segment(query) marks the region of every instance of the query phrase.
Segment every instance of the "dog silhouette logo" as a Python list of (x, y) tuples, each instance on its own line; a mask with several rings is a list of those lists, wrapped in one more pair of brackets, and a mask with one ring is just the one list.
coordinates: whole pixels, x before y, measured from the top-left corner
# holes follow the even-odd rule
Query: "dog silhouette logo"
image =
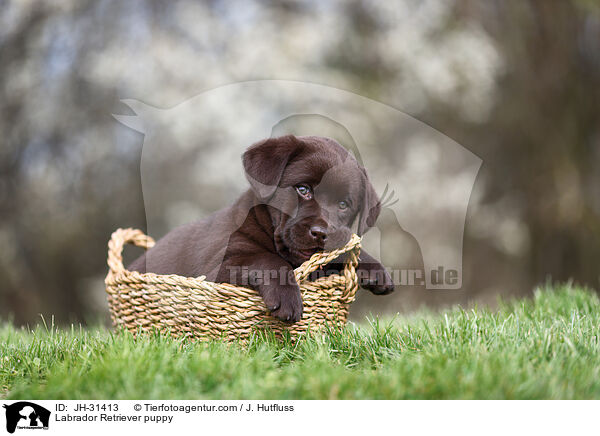
[[(468, 208), (482, 159), (450, 138), (417, 119), (392, 107), (348, 91), (311, 83), (281, 80), (259, 80), (234, 83), (205, 91), (169, 108), (160, 108), (132, 99), (120, 100), (127, 109), (127, 115), (113, 115), (119, 122), (144, 135), (140, 164), (140, 173), (147, 233), (158, 239), (171, 229), (209, 216), (212, 212), (228, 205), (224, 198), (239, 196), (249, 188), (240, 157), (252, 142), (287, 135), (329, 137), (344, 146), (369, 173), (369, 179), (378, 195), (382, 193), (382, 211), (375, 226), (363, 238), (363, 248), (389, 268), (396, 283), (409, 285), (413, 276), (416, 284), (432, 290), (461, 289), (463, 285), (463, 241)], [(223, 231), (223, 238), (213, 246), (221, 248), (212, 255), (216, 265), (222, 263), (229, 239)], [(242, 225), (246, 215), (239, 213), (240, 221), (233, 217), (230, 221), (232, 234)], [(277, 207), (287, 215), (295, 209), (279, 201)], [(200, 194), (208, 190), (217, 194), (205, 197)]]
[(2, 405), (6, 410), (6, 428), (9, 433), (14, 433), (17, 428), (22, 429), (48, 429), (51, 412), (45, 408), (34, 403), (28, 402), (17, 402), (10, 405)]

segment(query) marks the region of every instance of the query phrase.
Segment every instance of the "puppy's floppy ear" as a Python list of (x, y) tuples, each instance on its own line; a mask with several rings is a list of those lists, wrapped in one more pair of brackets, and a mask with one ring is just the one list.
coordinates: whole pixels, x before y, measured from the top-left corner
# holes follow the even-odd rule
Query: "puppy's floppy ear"
[(273, 195), (278, 185), (285, 168), (291, 159), (298, 154), (303, 144), (299, 139), (292, 135), (273, 138), (269, 138), (254, 144), (248, 148), (242, 157), (243, 164), (247, 179), (256, 195), (262, 199), (267, 199)]
[(381, 203), (376, 192), (368, 178), (365, 169), (361, 167), (363, 178), (363, 195), (361, 208), (358, 217), (358, 227), (357, 231), (359, 236), (363, 235), (369, 228), (374, 226), (381, 210)]

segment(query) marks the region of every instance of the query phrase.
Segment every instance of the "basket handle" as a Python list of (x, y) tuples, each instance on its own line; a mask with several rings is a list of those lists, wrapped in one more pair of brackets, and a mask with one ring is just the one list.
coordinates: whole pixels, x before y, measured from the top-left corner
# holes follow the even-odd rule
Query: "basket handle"
[(350, 252), (345, 268), (346, 272), (350, 273), (358, 266), (358, 255), (360, 250), (362, 238), (355, 234), (353, 234), (349, 242), (345, 246), (335, 250), (327, 252), (320, 252), (315, 254), (307, 261), (295, 270), (295, 276), (298, 283), (307, 279), (310, 274), (322, 266), (329, 263), (344, 253)]
[[(360, 250), (361, 238), (354, 233), (350, 240), (345, 246), (335, 250), (327, 252), (320, 252), (315, 254), (308, 260), (295, 270), (295, 277), (298, 282), (304, 281), (311, 273), (326, 264), (337, 258), (344, 253), (351, 252), (349, 257), (345, 266), (345, 272), (351, 272), (355, 269), (358, 263), (358, 255)], [(122, 253), (125, 244), (130, 243), (143, 248), (148, 249), (153, 247), (155, 243), (154, 239), (144, 234), (141, 230), (130, 228), (125, 229), (119, 228), (112, 234), (108, 244), (108, 258), (107, 262), (112, 274), (122, 273), (125, 269), (123, 264)]]
[(111, 234), (111, 238), (108, 243), (108, 258), (107, 262), (112, 274), (116, 274), (124, 271), (125, 269), (123, 264), (122, 253), (125, 244), (130, 243), (143, 248), (148, 249), (154, 246), (155, 242), (153, 238), (144, 234), (141, 230), (130, 228), (124, 229), (120, 228)]

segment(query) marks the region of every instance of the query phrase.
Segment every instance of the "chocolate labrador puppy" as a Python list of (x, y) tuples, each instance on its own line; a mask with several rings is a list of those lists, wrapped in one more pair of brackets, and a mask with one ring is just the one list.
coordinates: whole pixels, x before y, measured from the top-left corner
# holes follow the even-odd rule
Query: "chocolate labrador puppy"
[[(286, 322), (295, 322), (301, 319), (303, 308), (299, 287), (294, 278), (293, 271), (316, 252), (338, 248), (346, 244), (352, 233), (351, 227), (357, 222), (357, 233), (361, 235), (374, 225), (381, 209), (379, 199), (367, 176), (365, 169), (336, 141), (325, 137), (291, 135), (264, 140), (249, 147), (242, 158), (246, 175), (251, 187), (231, 206), (221, 210), (202, 220), (176, 228), (157, 242), (155, 246), (130, 265), (130, 270), (197, 277), (203, 274), (208, 280), (252, 287), (258, 291), (272, 315)], [(391, 277), (379, 262), (361, 249), (358, 269), (359, 285), (377, 294), (388, 294), (394, 290)], [(325, 274), (338, 273), (343, 267), (343, 255), (327, 266)]]

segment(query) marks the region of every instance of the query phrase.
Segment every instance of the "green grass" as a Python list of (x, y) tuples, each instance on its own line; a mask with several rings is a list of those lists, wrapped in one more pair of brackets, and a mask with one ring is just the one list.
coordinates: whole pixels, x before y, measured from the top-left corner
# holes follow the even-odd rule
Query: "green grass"
[(0, 397), (38, 399), (169, 399), (173, 398), (228, 399), (487, 399), (600, 398), (600, 302), (595, 293), (566, 285), (551, 289), (539, 289), (532, 299), (503, 303), (498, 311), (454, 309), (440, 315), (425, 314), (353, 327), (295, 343), (279, 343), (271, 338), (257, 338), (246, 347), (215, 342), (202, 344), (170, 339), (156, 335), (136, 339), (125, 333), (116, 334), (104, 329), (62, 330), (38, 327), (33, 331), (19, 330), (6, 324), (0, 328)]

